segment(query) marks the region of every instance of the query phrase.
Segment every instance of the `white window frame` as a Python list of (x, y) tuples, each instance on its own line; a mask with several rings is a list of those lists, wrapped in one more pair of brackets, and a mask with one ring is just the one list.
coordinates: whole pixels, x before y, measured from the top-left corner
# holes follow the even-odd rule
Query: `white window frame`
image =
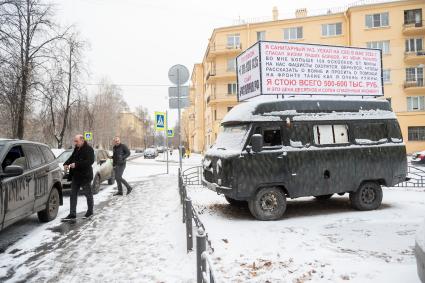
[[(389, 13), (387, 12), (383, 12), (381, 13), (369, 14), (365, 15), (365, 24), (366, 28), (373, 28), (388, 27), (389, 25)], [(378, 18), (379, 16), (379, 20)]]
[(264, 40), (266, 39), (266, 31), (257, 31), (256, 33), (257, 37), (257, 41)]
[(231, 58), (227, 59), (227, 65), (226, 69), (229, 73), (230, 72), (236, 71), (236, 58)]
[[(423, 37), (419, 37), (415, 38), (409, 38), (405, 40), (405, 52), (408, 53), (414, 53), (425, 50), (424, 49), (424, 42)], [(418, 49), (418, 41), (422, 42), (421, 43), (421, 49)], [(412, 45), (413, 42), (413, 47)]]
[(348, 125), (344, 124), (330, 124), (326, 125), (314, 125), (313, 127), (314, 141), (316, 145), (325, 145), (344, 144), (348, 144), (349, 142), (348, 129)]
[[(236, 95), (237, 93), (237, 83), (235, 82), (231, 83), (228, 83), (227, 86), (227, 90), (228, 88), (227, 93), (229, 95)], [(230, 88), (230, 93), (229, 91)]]
[(418, 111), (424, 111), (425, 109), (425, 97), (423, 96), (410, 96), (408, 97), (407, 98), (407, 111), (411, 112)]
[(391, 81), (391, 69), (384, 69), (383, 72), (383, 82), (386, 83), (390, 83)]
[[(408, 67), (410, 68), (406, 68), (406, 81), (409, 82), (416, 82), (421, 79), (423, 80), (424, 78), (424, 68), (414, 67)], [(410, 73), (413, 74), (413, 77), (409, 77), (407, 74), (407, 70), (414, 70), (414, 71)], [(422, 77), (418, 77), (418, 69), (422, 69)]]
[[(298, 26), (298, 27), (285, 28), (283, 31), (284, 35), (284, 40), (287, 41), (295, 40), (299, 40), (303, 39), (303, 28), (302, 26)], [(299, 32), (300, 31), (302, 32)]]
[(367, 48), (381, 49), (383, 54), (390, 54), (390, 40), (384, 40), (382, 41), (375, 41), (367, 42), (366, 44)]
[(235, 49), (240, 48), (240, 34), (238, 33), (234, 34), (228, 34), (227, 37), (227, 45), (226, 43), (227, 48), (231, 49)]
[[(323, 24), (322, 25), (322, 36), (327, 37), (342, 35), (342, 23), (340, 22), (337, 23)], [(339, 25), (339, 29), (338, 31), (338, 27)], [(339, 34), (338, 32), (339, 30)]]

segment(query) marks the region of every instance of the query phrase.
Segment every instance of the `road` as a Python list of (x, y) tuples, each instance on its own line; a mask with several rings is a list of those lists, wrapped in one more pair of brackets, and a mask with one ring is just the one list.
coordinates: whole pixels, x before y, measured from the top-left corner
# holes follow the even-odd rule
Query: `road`
[[(128, 162), (125, 176), (135, 188), (130, 195), (122, 197), (113, 197), (114, 186), (102, 186), (102, 190), (95, 198), (95, 216), (89, 220), (82, 220), (86, 207), (85, 198), (80, 196), (78, 206), (79, 218), (76, 223), (61, 223), (59, 218), (48, 224), (39, 224), (35, 215), (26, 219), (0, 233), (0, 243), (2, 250), (0, 257), (0, 282), (96, 282), (100, 281), (167, 282), (191, 282), (194, 276), (193, 256), (186, 256), (184, 227), (181, 222), (180, 207), (177, 186), (177, 162), (170, 163), (170, 175), (165, 174), (165, 163), (139, 158)], [(64, 217), (68, 212), (69, 197), (64, 198), (65, 205), (61, 209), (59, 217)], [(186, 166), (191, 164), (185, 161)]]

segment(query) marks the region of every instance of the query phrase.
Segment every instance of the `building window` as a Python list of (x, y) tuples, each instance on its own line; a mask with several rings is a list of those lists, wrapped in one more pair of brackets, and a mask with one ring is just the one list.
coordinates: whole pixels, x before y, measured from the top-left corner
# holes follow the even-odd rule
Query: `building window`
[(285, 28), (284, 31), (284, 40), (289, 41), (289, 40), (293, 40), (302, 39), (303, 37), (303, 28), (301, 27), (294, 27), (292, 28)]
[(229, 34), (231, 35), (227, 35), (227, 48), (233, 49), (240, 48), (240, 34)]
[(258, 31), (257, 34), (257, 41), (264, 40), (265, 40), (265, 38), (266, 32), (264, 31)]
[(411, 141), (425, 141), (425, 127), (423, 126), (419, 126), (421, 127), (408, 127), (408, 140)]
[(228, 92), (226, 92), (230, 95), (235, 95), (237, 92), (237, 83), (230, 83), (226, 86), (228, 87)]
[(234, 107), (227, 107), (227, 112), (230, 112), (233, 108)]
[(410, 111), (421, 111), (425, 110), (424, 96), (410, 96), (412, 97), (407, 97), (407, 110)]
[(409, 38), (411, 39), (406, 39), (405, 44), (405, 51), (408, 52), (415, 52), (422, 51), (423, 49), (423, 38)]
[(334, 23), (332, 24), (322, 24), (322, 36), (332, 36), (341, 35), (342, 33), (342, 23)]
[(423, 68), (415, 67), (411, 68), (406, 68), (406, 81), (409, 82), (416, 82), (422, 86), (423, 84)]
[(389, 83), (391, 80), (391, 70), (389, 69), (385, 69), (387, 70), (383, 70), (383, 82), (385, 83)]
[(235, 71), (236, 69), (236, 59), (234, 58), (230, 58), (232, 59), (228, 59), (227, 62), (227, 71)]
[(412, 10), (405, 10), (404, 13), (404, 23), (405, 25), (409, 25), (413, 24), (422, 26), (422, 9), (414, 9)]
[(347, 143), (349, 142), (348, 135), (348, 126), (346, 125), (315, 125), (313, 128), (315, 144), (319, 145), (330, 144), (342, 144)]
[(386, 41), (379, 41), (367, 42), (367, 48), (381, 49), (384, 55), (385, 54), (389, 54), (390, 52), (390, 41), (388, 40)]
[(389, 13), (387, 12), (383, 13), (372, 14), (366, 15), (365, 19), (366, 23), (366, 27), (369, 28), (384, 27), (389, 26)]

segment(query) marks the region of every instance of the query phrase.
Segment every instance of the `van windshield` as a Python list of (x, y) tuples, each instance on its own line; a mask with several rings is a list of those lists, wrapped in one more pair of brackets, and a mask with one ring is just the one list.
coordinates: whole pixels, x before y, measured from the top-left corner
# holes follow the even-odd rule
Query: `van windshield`
[(238, 125), (234, 126), (226, 126), (222, 128), (222, 130), (218, 136), (216, 142), (214, 146), (215, 149), (228, 150), (242, 150), (249, 127), (249, 125)]

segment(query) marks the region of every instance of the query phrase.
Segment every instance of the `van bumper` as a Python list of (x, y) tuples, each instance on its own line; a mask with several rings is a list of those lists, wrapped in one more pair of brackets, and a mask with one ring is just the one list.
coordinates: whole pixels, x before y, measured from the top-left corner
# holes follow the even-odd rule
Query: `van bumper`
[(223, 194), (227, 195), (231, 193), (232, 192), (232, 188), (228, 187), (220, 186), (218, 184), (209, 182), (204, 179), (204, 177), (202, 177), (202, 184), (209, 189), (213, 191), (218, 193), (219, 194)]

